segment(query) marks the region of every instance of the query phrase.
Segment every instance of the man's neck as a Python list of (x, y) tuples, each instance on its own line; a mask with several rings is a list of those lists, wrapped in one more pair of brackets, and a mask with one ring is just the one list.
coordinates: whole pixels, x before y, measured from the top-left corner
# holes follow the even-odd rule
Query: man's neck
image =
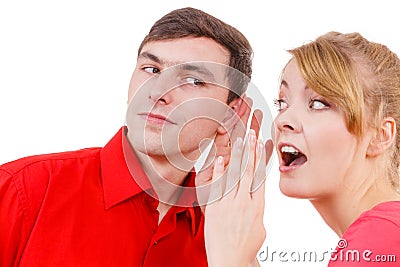
[(188, 172), (179, 169), (174, 166), (169, 162), (167, 158), (163, 157), (158, 157), (150, 156), (146, 154), (139, 152), (134, 151), (144, 171), (147, 175), (155, 191), (159, 197), (161, 197), (170, 203), (168, 200), (173, 200), (173, 195), (175, 195), (177, 190), (184, 182), (188, 174)]
[(188, 173), (184, 171), (180, 170), (175, 167), (164, 157), (157, 158), (146, 155), (139, 152), (135, 155), (137, 155), (138, 159), (141, 163), (143, 169), (147, 175), (158, 197), (159, 203), (157, 209), (159, 213), (159, 218), (158, 223), (160, 224), (162, 220), (167, 213), (170, 208), (177, 202), (182, 192), (182, 188), (181, 187), (184, 183), (188, 175)]

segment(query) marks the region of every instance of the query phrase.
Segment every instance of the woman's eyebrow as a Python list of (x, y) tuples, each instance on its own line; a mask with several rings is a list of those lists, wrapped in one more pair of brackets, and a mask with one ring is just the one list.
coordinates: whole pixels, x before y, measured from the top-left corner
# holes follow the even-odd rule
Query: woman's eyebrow
[(283, 87), (288, 88), (289, 87), (287, 82), (286, 81), (282, 79), (281, 81), (280, 88)]

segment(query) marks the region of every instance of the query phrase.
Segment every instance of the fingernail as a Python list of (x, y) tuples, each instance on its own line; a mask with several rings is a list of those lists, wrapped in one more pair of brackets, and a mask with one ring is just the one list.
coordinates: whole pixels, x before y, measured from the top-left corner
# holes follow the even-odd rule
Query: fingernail
[(242, 149), (243, 143), (243, 139), (240, 137), (238, 137), (234, 144), (234, 148), (237, 149)]
[(263, 144), (262, 140), (258, 140), (257, 144), (257, 148), (256, 148), (258, 152), (261, 152), (263, 148), (264, 144)]
[(217, 160), (217, 164), (221, 166), (223, 166), (224, 159), (223, 156), (219, 156)]
[(249, 134), (249, 138), (252, 143), (254, 143), (256, 139), (256, 135), (254, 130), (252, 129), (250, 129)]

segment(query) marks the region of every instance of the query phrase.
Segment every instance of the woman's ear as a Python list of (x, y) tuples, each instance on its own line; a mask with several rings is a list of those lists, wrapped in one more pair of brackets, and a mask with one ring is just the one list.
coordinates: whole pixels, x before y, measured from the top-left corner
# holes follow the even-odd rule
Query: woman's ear
[(386, 117), (388, 118), (383, 119), (379, 128), (377, 132), (370, 141), (370, 142), (367, 149), (367, 157), (375, 157), (380, 155), (381, 154), (391, 146), (395, 140), (396, 136), (396, 123), (394, 119), (390, 117)]

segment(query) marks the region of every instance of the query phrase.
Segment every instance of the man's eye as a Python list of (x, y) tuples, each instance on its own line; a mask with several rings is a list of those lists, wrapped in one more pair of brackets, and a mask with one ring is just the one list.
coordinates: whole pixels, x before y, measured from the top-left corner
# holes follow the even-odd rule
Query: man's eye
[(193, 84), (191, 85), (198, 86), (205, 86), (206, 84), (207, 83), (199, 79), (193, 77), (189, 77), (184, 79), (186, 83)]
[(153, 74), (161, 72), (160, 71), (158, 68), (154, 67), (145, 67), (142, 69), (146, 72), (151, 73)]
[(309, 108), (312, 109), (319, 110), (328, 108), (330, 105), (324, 101), (323, 100), (313, 99), (311, 100), (310, 101)]
[(288, 104), (282, 99), (275, 99), (274, 102), (274, 104), (278, 110), (279, 111), (286, 109), (288, 106)]

